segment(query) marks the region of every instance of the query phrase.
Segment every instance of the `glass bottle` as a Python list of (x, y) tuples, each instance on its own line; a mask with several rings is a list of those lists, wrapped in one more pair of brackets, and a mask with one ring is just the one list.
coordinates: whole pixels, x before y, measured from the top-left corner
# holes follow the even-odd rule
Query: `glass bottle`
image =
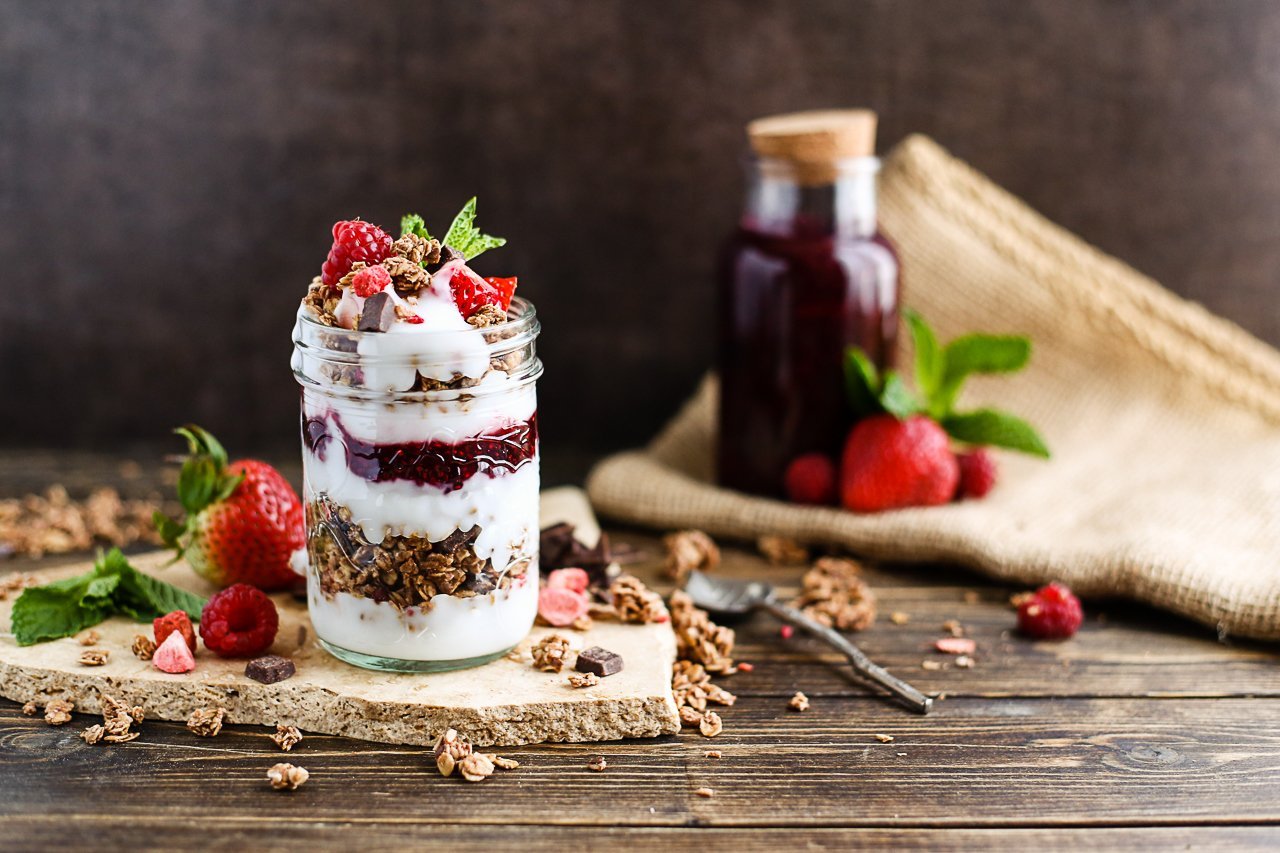
[(858, 346), (882, 369), (893, 364), (898, 326), (899, 262), (893, 246), (877, 229), (875, 185), (880, 162), (874, 157), (875, 114), (861, 110), (793, 114), (754, 121), (749, 129), (753, 152), (747, 159), (747, 200), (739, 226), (728, 243), (720, 267), (719, 297), (722, 307), (719, 343), (720, 410), (717, 476), (721, 485), (753, 494), (783, 496), (785, 468), (797, 456), (817, 452), (836, 460), (853, 419), (844, 391), (842, 362), (847, 347)]

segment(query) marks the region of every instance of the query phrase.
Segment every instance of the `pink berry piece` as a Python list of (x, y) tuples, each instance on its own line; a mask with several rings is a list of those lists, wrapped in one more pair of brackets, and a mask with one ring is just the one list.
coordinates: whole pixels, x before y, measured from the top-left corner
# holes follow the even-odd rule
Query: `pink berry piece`
[(969, 638), (946, 637), (936, 640), (934, 644), (936, 650), (945, 654), (960, 655), (972, 655), (976, 650), (976, 645), (975, 641)]
[(1025, 636), (1040, 639), (1067, 639), (1074, 635), (1083, 622), (1083, 611), (1080, 601), (1065, 585), (1055, 582), (1042, 587), (1035, 592), (1022, 595), (1018, 601), (1018, 630)]
[(152, 657), (153, 664), (162, 671), (173, 674), (179, 674), (191, 671), (195, 666), (194, 656), (182, 635), (179, 631), (172, 631), (155, 651)]
[(553, 626), (564, 627), (571, 625), (580, 618), (587, 615), (589, 607), (589, 600), (586, 594), (565, 588), (547, 587), (539, 591), (538, 614), (544, 621)]
[(556, 569), (547, 575), (546, 588), (566, 589), (580, 593), (585, 593), (589, 584), (589, 575), (583, 568), (570, 568)]

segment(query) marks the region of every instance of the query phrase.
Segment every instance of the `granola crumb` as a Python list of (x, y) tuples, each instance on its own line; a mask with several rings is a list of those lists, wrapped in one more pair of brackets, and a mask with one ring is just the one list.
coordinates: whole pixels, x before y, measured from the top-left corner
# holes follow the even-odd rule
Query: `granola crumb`
[(808, 710), (810, 706), (809, 698), (802, 692), (796, 692), (790, 700), (787, 706), (793, 711), (802, 712)]
[(556, 634), (549, 634), (534, 644), (531, 650), (532, 656), (532, 665), (539, 670), (558, 673), (567, 665), (572, 643), (566, 637)]
[(910, 621), (910, 615), (901, 611), (896, 611), (891, 614), (889, 618), (892, 623), (899, 626), (908, 624)]
[(101, 638), (100, 632), (94, 629), (91, 629), (77, 636), (77, 641), (80, 645), (87, 646), (92, 646), (97, 644)]
[(587, 673), (573, 673), (568, 676), (568, 682), (571, 687), (579, 689), (593, 687), (600, 683), (600, 678), (594, 673), (589, 672)]
[(648, 589), (639, 579), (629, 575), (624, 575), (616, 579), (609, 588), (609, 597), (620, 621), (632, 623), (641, 623), (666, 622), (669, 617), (660, 596)]
[(767, 535), (759, 537), (757, 541), (757, 547), (761, 554), (773, 565), (799, 565), (809, 561), (810, 551), (793, 538), (782, 536)]
[(945, 665), (941, 662), (932, 660), (924, 660), (921, 664), (922, 669), (930, 671), (938, 671), (944, 669)]
[(507, 314), (495, 305), (486, 304), (467, 318), (467, 323), (476, 328), (485, 328), (505, 322), (507, 318)]
[(307, 781), (310, 774), (305, 768), (287, 763), (277, 763), (267, 770), (267, 777), (272, 788), (278, 790), (295, 790)]
[(875, 734), (874, 738), (881, 743), (889, 743), (894, 742), (895, 738), (893, 736), (885, 734)]
[(131, 707), (126, 706), (107, 694), (101, 694), (100, 699), (102, 708), (104, 735), (101, 739), (109, 743), (126, 743), (139, 737), (139, 733), (131, 730), (132, 725), (142, 722), (144, 716), (142, 708), (137, 706)]
[(215, 737), (220, 733), (226, 712), (224, 708), (216, 707), (215, 708), (199, 709), (191, 713), (186, 723), (186, 727), (194, 734), (201, 737)]
[(980, 600), (980, 596), (978, 592), (972, 590), (968, 590), (963, 593), (963, 599), (965, 603), (972, 604), (977, 604)]
[(79, 736), (87, 745), (94, 745), (100, 742), (103, 738), (106, 732), (102, 725), (96, 724), (83, 729)]
[(47, 724), (53, 726), (61, 726), (71, 721), (75, 703), (64, 699), (54, 699), (47, 703), (44, 710), (44, 719)]
[(972, 669), (975, 665), (975, 660), (972, 656), (962, 654), (956, 657), (954, 662), (958, 668), (967, 669)]
[(290, 751), (299, 742), (303, 739), (301, 732), (296, 726), (288, 725), (277, 725), (275, 734), (271, 736), (271, 740), (283, 751)]
[(586, 632), (591, 630), (594, 626), (594, 621), (590, 615), (583, 615), (574, 620), (569, 627), (573, 630), (581, 632)]
[(866, 628), (874, 621), (876, 613), (875, 598), (869, 587), (860, 577), (861, 565), (852, 559), (832, 557), (822, 557), (803, 575), (801, 594), (791, 603), (823, 625), (845, 631), (858, 631)]
[(704, 798), (712, 798), (716, 795), (713, 789), (706, 787), (700, 787), (694, 791), (694, 795)]
[(965, 631), (963, 625), (957, 620), (951, 619), (945, 621), (942, 625), (942, 630), (954, 638), (961, 638), (965, 636)]
[(497, 754), (485, 754), (497, 768), (508, 770), (513, 770), (518, 768), (521, 764), (517, 760), (496, 755)]
[(666, 574), (676, 580), (682, 580), (692, 570), (710, 571), (720, 563), (720, 552), (714, 541), (705, 532), (698, 530), (684, 530), (669, 534), (662, 539), (667, 551), (665, 563)]
[(587, 765), (588, 769), (598, 772), (603, 772), (608, 766), (606, 758), (602, 755), (595, 755)]
[(473, 752), (458, 762), (457, 768), (462, 778), (469, 782), (480, 782), (492, 775), (495, 771), (495, 764), (485, 754)]
[(704, 754), (704, 758), (713, 758), (718, 759), (723, 757), (722, 751), (718, 750), (707, 750)]
[(110, 655), (109, 651), (101, 649), (90, 649), (83, 652), (79, 658), (79, 664), (87, 666), (100, 666), (104, 665), (108, 662)]
[(472, 745), (466, 737), (459, 734), (455, 729), (449, 728), (437, 739), (434, 748), (434, 754), (437, 768), (442, 776), (449, 777), (461, 761), (472, 753)]
[(716, 712), (708, 711), (703, 715), (699, 725), (700, 732), (704, 737), (713, 738), (719, 735), (723, 729), (723, 723), (721, 718)]
[(27, 716), (33, 716), (38, 712), (39, 708), (38, 704), (33, 700), (32, 700), (25, 703), (22, 707), (22, 713)]
[(150, 661), (157, 647), (153, 639), (145, 635), (139, 634), (133, 638), (131, 651), (139, 660)]
[(736, 637), (732, 629), (716, 624), (710, 620), (707, 612), (695, 606), (692, 599), (683, 591), (675, 590), (670, 597), (672, 625), (677, 639), (677, 654), (679, 658), (701, 664), (708, 672), (723, 673), (733, 668), (732, 654)]

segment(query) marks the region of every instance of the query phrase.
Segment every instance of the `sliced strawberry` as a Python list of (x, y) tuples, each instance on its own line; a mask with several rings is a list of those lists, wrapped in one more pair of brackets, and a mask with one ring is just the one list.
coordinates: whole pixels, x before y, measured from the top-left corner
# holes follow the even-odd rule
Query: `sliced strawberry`
[(454, 301), (463, 317), (469, 317), (486, 305), (493, 305), (504, 311), (508, 308), (516, 286), (516, 278), (481, 278), (464, 265), (460, 264), (453, 272), (450, 278), (450, 287)]

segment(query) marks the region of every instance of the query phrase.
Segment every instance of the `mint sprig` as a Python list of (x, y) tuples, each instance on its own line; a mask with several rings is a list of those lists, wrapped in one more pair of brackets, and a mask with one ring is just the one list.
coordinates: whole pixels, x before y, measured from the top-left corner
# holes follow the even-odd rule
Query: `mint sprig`
[(432, 239), (426, 228), (424, 219), (419, 214), (406, 214), (401, 219), (401, 231), (400, 236), (403, 237), (412, 234), (426, 240)]
[(482, 233), (474, 225), (476, 214), (476, 198), (472, 197), (455, 217), (442, 241), (444, 245), (451, 247), (463, 255), (464, 259), (469, 260), (490, 249), (505, 245), (506, 239)]
[(911, 391), (898, 373), (891, 370), (880, 373), (865, 353), (853, 346), (847, 351), (844, 368), (847, 395), (857, 418), (884, 412), (901, 419), (917, 414), (925, 414), (937, 421), (953, 439), (969, 444), (996, 446), (1045, 458), (1051, 456), (1048, 447), (1030, 424), (1014, 415), (992, 408), (984, 408), (968, 412), (955, 412), (954, 406), (965, 381), (970, 375), (1012, 373), (1024, 368), (1031, 355), (1031, 342), (1024, 336), (973, 333), (957, 338), (943, 347), (922, 315), (907, 309), (904, 316), (916, 350), (914, 374), (918, 394)]
[(73, 635), (114, 615), (125, 615), (137, 621), (152, 620), (175, 610), (184, 610), (193, 621), (198, 620), (205, 601), (201, 597), (138, 571), (131, 566), (118, 548), (100, 555), (92, 570), (85, 574), (24, 590), (12, 608), (11, 629), (18, 643), (24, 646)]

